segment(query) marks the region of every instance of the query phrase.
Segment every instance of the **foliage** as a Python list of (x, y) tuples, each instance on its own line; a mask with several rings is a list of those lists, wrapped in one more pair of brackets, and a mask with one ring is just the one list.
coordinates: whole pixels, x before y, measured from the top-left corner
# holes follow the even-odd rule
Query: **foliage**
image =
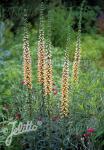
[[(92, 33), (96, 33), (97, 31), (97, 26), (96, 26), (98, 15), (99, 15), (101, 10), (100, 11), (100, 7), (97, 6), (93, 7), (89, 6), (85, 6), (83, 14), (82, 25), (82, 32)], [(79, 13), (78, 13), (80, 8), (76, 7), (78, 8), (72, 11), (72, 15), (74, 19), (72, 20), (74, 20), (73, 22), (73, 26), (76, 30), (78, 18), (79, 17)]]
[[(83, 69), (83, 64), (82, 62), (80, 76), (80, 80), (79, 85), (75, 86), (73, 85), (71, 88), (71, 100), (70, 113), (70, 117), (69, 117), (65, 119), (61, 119), (58, 112), (55, 111), (59, 109), (60, 102), (59, 101), (60, 93), (60, 89), (56, 95), (52, 94), (52, 102), (54, 99), (54, 105), (52, 105), (52, 110), (51, 108), (52, 113), (51, 118), (45, 117), (41, 117), (41, 112), (39, 109), (40, 99), (41, 101), (40, 93), (37, 91), (40, 91), (40, 87), (33, 89), (32, 100), (33, 98), (33, 109), (34, 113), (33, 114), (35, 121), (35, 122), (39, 121), (43, 123), (43, 125), (39, 127), (35, 134), (33, 133), (25, 136), (24, 135), (25, 139), (22, 137), (17, 137), (22, 140), (18, 143), (21, 143), (21, 149), (23, 148), (22, 142), (24, 141), (24, 146), (28, 147), (29, 144), (30, 149), (32, 149), (30, 145), (34, 143), (29, 142), (33, 139), (35, 139), (35, 144), (33, 147), (38, 150), (42, 148), (55, 150), (58, 149), (65, 149), (67, 150), (70, 146), (70, 149), (75, 149), (79, 147), (85, 148), (85, 147), (93, 150), (100, 149), (102, 150), (104, 145), (102, 140), (103, 138), (104, 132), (102, 126), (103, 128), (104, 121), (103, 123), (104, 118), (103, 107), (104, 109), (103, 97), (104, 99), (103, 88), (104, 76), (103, 72), (100, 72), (94, 69), (90, 65), (85, 69), (87, 70)], [(22, 110), (26, 100), (26, 94), (28, 97), (26, 90), (26, 85), (20, 84), (19, 88), (16, 84), (12, 87), (12, 91), (14, 91), (14, 94), (18, 92), (18, 94), (14, 96), (12, 100), (14, 104), (16, 103), (15, 108), (16, 106), (15, 112), (9, 114), (15, 117), (16, 113), (21, 113), (21, 119), (26, 119), (25, 111), (23, 110)], [(9, 148), (12, 150), (16, 143), (17, 139), (15, 137), (11, 147)], [(91, 133), (88, 133), (86, 129), (93, 128), (95, 132)], [(90, 143), (88, 146), (88, 142)]]
[[(53, 45), (57, 47), (61, 47), (65, 48), (67, 34), (68, 32), (68, 28), (67, 28), (70, 24), (70, 28), (71, 27), (73, 20), (73, 18), (71, 16), (71, 8), (70, 11), (66, 10), (65, 7), (56, 7), (58, 8), (54, 8), (52, 11), (52, 41)], [(72, 31), (73, 33), (73, 30)]]

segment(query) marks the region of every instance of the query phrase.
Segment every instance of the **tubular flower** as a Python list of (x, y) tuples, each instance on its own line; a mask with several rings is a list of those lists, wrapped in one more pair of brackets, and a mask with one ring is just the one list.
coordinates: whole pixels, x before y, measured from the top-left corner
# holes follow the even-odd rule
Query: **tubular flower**
[(76, 82), (78, 81), (78, 75), (80, 62), (80, 50), (79, 50), (76, 48), (75, 56), (73, 66), (73, 81)]
[(49, 11), (48, 14), (48, 23), (47, 30), (46, 45), (46, 59), (45, 64), (46, 62), (45, 75), (45, 82), (44, 87), (45, 95), (49, 95), (51, 93), (53, 84), (53, 80), (52, 77), (53, 73), (52, 68), (51, 53), (51, 20), (52, 22), (51, 18), (52, 20), (51, 11)]
[(66, 117), (68, 114), (68, 101), (69, 95), (68, 97), (69, 93), (68, 95), (69, 85), (69, 65), (67, 60), (65, 60), (64, 67), (63, 66), (62, 80), (62, 90), (61, 105), (61, 115), (62, 117)]
[(31, 59), (29, 47), (29, 40), (27, 32), (25, 31), (23, 42), (23, 63), (24, 77), (24, 81), (25, 83), (29, 89), (32, 89), (32, 74), (31, 63)]
[(43, 15), (43, 10), (41, 7), (40, 18), (40, 27), (39, 34), (38, 49), (38, 79), (39, 83), (44, 84), (45, 70), (45, 56), (46, 58), (45, 53), (45, 45), (44, 34), (44, 30)]
[(53, 82), (52, 75), (52, 68), (51, 55), (51, 43), (49, 42), (46, 48), (47, 50), (48, 48), (46, 55), (46, 62), (45, 75), (45, 81), (44, 85), (45, 95), (49, 95), (51, 93), (52, 89)]
[(40, 33), (40, 39), (38, 45), (38, 79), (39, 83), (43, 83), (42, 84), (44, 83), (44, 78), (45, 74), (44, 70), (45, 72), (45, 46), (44, 37), (44, 33), (42, 30)]

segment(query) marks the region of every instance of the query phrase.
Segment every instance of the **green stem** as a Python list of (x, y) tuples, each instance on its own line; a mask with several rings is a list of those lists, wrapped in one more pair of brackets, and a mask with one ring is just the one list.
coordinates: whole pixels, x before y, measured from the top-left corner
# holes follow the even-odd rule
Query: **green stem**
[(44, 89), (44, 85), (42, 83), (41, 88), (41, 101), (40, 106), (41, 116), (44, 117), (45, 115), (45, 102)]
[(29, 114), (29, 115), (30, 120), (32, 116), (32, 112), (31, 99), (31, 91), (32, 90), (28, 89), (28, 100), (29, 98), (28, 102)]
[(49, 148), (51, 148), (51, 115), (50, 106), (51, 108), (50, 101), (50, 95), (48, 95), (47, 98), (47, 112), (49, 120), (49, 130), (48, 131), (49, 135), (48, 133), (49, 139)]

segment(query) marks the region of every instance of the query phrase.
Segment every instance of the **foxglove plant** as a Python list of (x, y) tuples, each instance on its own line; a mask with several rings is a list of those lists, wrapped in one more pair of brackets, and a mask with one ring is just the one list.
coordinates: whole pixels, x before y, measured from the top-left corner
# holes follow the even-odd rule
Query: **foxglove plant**
[(23, 64), (24, 78), (24, 82), (27, 86), (28, 90), (28, 99), (26, 103), (26, 108), (24, 109), (29, 109), (29, 113), (30, 117), (32, 115), (31, 96), (32, 82), (32, 71), (31, 62), (31, 58), (29, 46), (29, 39), (28, 34), (27, 19), (27, 15), (25, 15), (24, 20), (24, 24), (25, 24), (24, 28), (24, 32), (23, 45)]
[(62, 80), (62, 89), (61, 104), (61, 115), (62, 117), (66, 117), (67, 116), (69, 112), (68, 107), (69, 95), (68, 97), (69, 85), (69, 64), (67, 59), (65, 56), (64, 68), (63, 66)]
[[(24, 82), (30, 90), (31, 88), (32, 90), (32, 73), (31, 62), (31, 58), (29, 46), (29, 39), (28, 35), (27, 22), (28, 21), (26, 21), (24, 29), (24, 33), (23, 44), (23, 63), (24, 77)], [(25, 19), (27, 20), (27, 18)]]
[(78, 33), (76, 45), (76, 49), (74, 58), (73, 67), (73, 76), (72, 74), (73, 81), (74, 83), (78, 82), (78, 77), (80, 64), (81, 52), (81, 28), (82, 16), (82, 12), (85, 1), (85, 0), (82, 2), (82, 3), (80, 11), (80, 14), (78, 28)]
[(65, 53), (64, 63), (62, 75), (62, 81), (61, 96), (61, 116), (63, 117), (67, 117), (69, 113), (69, 65), (68, 54), (68, 50), (70, 47), (69, 43), (70, 45), (70, 31), (67, 36), (66, 48)]
[(51, 52), (51, 46), (52, 48), (51, 39), (51, 17), (49, 12), (48, 17), (48, 25), (47, 30), (48, 34), (47, 32), (46, 43), (46, 54), (45, 65), (46, 63), (45, 72), (45, 86), (44, 84), (45, 91), (45, 95), (49, 95), (52, 91), (53, 81), (53, 76), (52, 78), (53, 74), (52, 67)]
[(43, 3), (41, 3), (40, 14), (40, 20), (39, 33), (38, 48), (38, 81), (41, 88), (41, 96), (40, 98), (41, 100), (39, 105), (40, 109), (41, 116), (45, 115), (45, 108), (46, 104), (45, 97), (45, 88), (44, 88), (46, 84), (46, 77), (45, 79), (46, 75), (46, 57), (45, 44), (45, 40), (44, 25), (44, 14), (43, 16), (44, 7)]
[(43, 9), (43, 3), (41, 3), (40, 17), (40, 21), (39, 34), (38, 49), (38, 79), (39, 83), (44, 85), (45, 70), (45, 55), (46, 57), (45, 50), (45, 44), (44, 29), (44, 24)]
[(53, 71), (52, 73), (52, 67), (51, 54), (51, 43), (48, 43), (47, 47), (46, 51), (47, 49), (46, 56), (46, 60), (45, 64), (46, 62), (45, 73), (46, 73), (45, 80), (45, 85), (44, 83), (45, 91), (45, 95), (49, 95), (52, 91), (52, 87), (53, 83), (52, 75)]

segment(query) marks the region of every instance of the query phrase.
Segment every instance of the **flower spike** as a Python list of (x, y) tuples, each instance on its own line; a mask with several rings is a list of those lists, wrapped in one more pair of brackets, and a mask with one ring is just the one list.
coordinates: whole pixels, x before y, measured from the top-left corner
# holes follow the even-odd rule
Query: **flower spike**
[(38, 49), (38, 79), (39, 83), (44, 84), (45, 70), (45, 56), (46, 58), (45, 54), (46, 56), (45, 51), (45, 46), (44, 31), (44, 24), (43, 9), (43, 3), (41, 3), (40, 18), (40, 25), (39, 34)]
[(27, 22), (27, 18), (25, 15), (25, 23), (24, 32), (23, 47), (23, 63), (24, 77), (24, 81), (28, 88), (31, 89), (32, 89), (32, 74), (31, 61), (31, 57), (29, 47), (29, 39), (28, 35)]

